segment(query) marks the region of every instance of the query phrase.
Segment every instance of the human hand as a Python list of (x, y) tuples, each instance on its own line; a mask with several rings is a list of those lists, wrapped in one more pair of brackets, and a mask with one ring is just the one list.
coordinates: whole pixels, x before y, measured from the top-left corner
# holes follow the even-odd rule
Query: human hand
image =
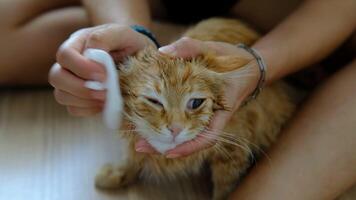
[(120, 61), (125, 57), (134, 53), (142, 49), (147, 46), (155, 44), (149, 38), (133, 30), (128, 26), (113, 24), (106, 24), (94, 27), (81, 29), (74, 33), (62, 44), (57, 53), (57, 62), (52, 67), (49, 73), (49, 82), (54, 88), (54, 96), (58, 103), (65, 105), (71, 114), (77, 116), (87, 116), (95, 114), (101, 111), (105, 101), (106, 95), (106, 91), (97, 91), (86, 88), (84, 85), (86, 80), (103, 81), (106, 79), (105, 70), (103, 66), (84, 57), (81, 53), (88, 48), (96, 48), (109, 52), (115, 61)]
[[(240, 76), (230, 80), (225, 91), (226, 102), (228, 107), (232, 109), (229, 111), (219, 111), (215, 112), (214, 116), (208, 128), (209, 131), (201, 133), (194, 139), (177, 146), (177, 147), (166, 152), (166, 157), (170, 158), (174, 158), (187, 155), (203, 149), (214, 143), (214, 140), (219, 133), (224, 127), (229, 120), (231, 116), (237, 109), (249, 94), (253, 92), (257, 85), (260, 75), (259, 69), (256, 61), (252, 55), (245, 50), (234, 45), (222, 42), (203, 41), (187, 38), (185, 37), (169, 45), (159, 49), (160, 52), (175, 57), (188, 58), (197, 56), (207, 52), (212, 52), (219, 56), (230, 58), (228, 57), (237, 57), (246, 59), (250, 62), (242, 69), (244, 70)], [(155, 151), (143, 138), (137, 142), (135, 147), (137, 151), (145, 153), (155, 153)]]

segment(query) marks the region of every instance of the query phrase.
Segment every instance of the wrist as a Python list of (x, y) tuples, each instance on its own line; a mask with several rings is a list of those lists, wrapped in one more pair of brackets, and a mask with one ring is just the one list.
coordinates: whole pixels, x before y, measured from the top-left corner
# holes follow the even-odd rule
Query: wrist
[(249, 47), (241, 43), (237, 45), (239, 49), (240, 48), (241, 48), (248, 52), (250, 54), (251, 54), (254, 59), (254, 62), (249, 63), (254, 66), (256, 66), (257, 64), (258, 72), (259, 76), (255, 84), (255, 86), (253, 90), (252, 90), (247, 98), (245, 98), (245, 102), (249, 102), (248, 101), (256, 98), (257, 97), (264, 86), (265, 84), (267, 71), (267, 67), (264, 60), (261, 55), (256, 49), (252, 48)]
[(289, 62), (287, 57), (281, 55), (283, 54), (281, 53), (285, 54), (284, 50), (282, 50), (277, 46), (269, 41), (266, 40), (262, 38), (262, 39), (255, 43), (252, 47), (252, 48), (256, 49), (264, 60), (265, 63), (268, 67), (268, 72), (266, 75), (266, 82), (267, 84), (279, 79), (286, 75), (286, 72), (285, 72), (288, 67)]

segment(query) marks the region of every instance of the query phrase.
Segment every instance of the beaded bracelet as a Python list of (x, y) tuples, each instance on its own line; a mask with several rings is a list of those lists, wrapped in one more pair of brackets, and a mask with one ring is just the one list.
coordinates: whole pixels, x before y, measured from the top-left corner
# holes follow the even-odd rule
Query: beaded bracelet
[(256, 98), (261, 91), (265, 83), (266, 79), (266, 70), (267, 68), (265, 63), (263, 59), (260, 55), (255, 49), (251, 48), (244, 44), (241, 43), (236, 46), (239, 48), (241, 48), (245, 50), (251, 54), (256, 60), (259, 67), (260, 75), (260, 77), (257, 85), (255, 89), (251, 94), (250, 96), (246, 98), (245, 102), (247, 102), (251, 100)]

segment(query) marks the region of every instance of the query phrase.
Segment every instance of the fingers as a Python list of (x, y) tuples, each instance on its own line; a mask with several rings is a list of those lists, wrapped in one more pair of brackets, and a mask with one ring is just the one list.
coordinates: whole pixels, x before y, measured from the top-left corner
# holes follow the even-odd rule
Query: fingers
[(69, 113), (75, 116), (87, 116), (92, 115), (98, 113), (102, 110), (103, 104), (105, 97), (105, 91), (93, 91), (84, 87), (84, 81), (61, 67), (57, 62), (51, 69), (49, 75), (49, 81), (51, 85), (55, 87), (54, 95), (57, 102), (61, 104), (66, 106)]
[(159, 48), (159, 52), (170, 55), (174, 57), (189, 58), (194, 57), (200, 55), (206, 51), (206, 50), (204, 42), (186, 37), (184, 37), (169, 45)]
[(89, 60), (82, 55), (82, 50), (83, 52), (86, 39), (86, 35), (89, 34), (89, 30), (82, 30), (78, 32), (71, 35), (72, 36), (63, 43), (59, 49), (56, 56), (57, 58), (57, 62), (63, 67), (77, 76), (86, 79), (101, 81), (105, 80), (105, 69), (99, 64)]
[(184, 37), (169, 45), (159, 48), (159, 52), (175, 57), (187, 58), (191, 58), (205, 53), (210, 52), (220, 56), (232, 55), (240, 57), (245, 58), (253, 59), (253, 57), (250, 53), (243, 49), (239, 48), (235, 45), (223, 42), (209, 41), (202, 41), (194, 39), (188, 37)]
[(128, 37), (132, 30), (127, 28), (126, 26), (120, 26), (111, 24), (107, 24), (101, 26), (94, 31), (89, 34), (85, 44), (85, 48), (98, 48), (108, 52), (114, 50), (116, 50), (124, 48)]
[(61, 67), (57, 62), (51, 69), (49, 73), (49, 83), (54, 87), (59, 90), (61, 90), (71, 94), (74, 96), (79, 97), (85, 99), (96, 99), (103, 100), (105, 97), (105, 92), (101, 91), (93, 91), (89, 89), (84, 87), (85, 81), (79, 78), (65, 69)]
[(85, 99), (77, 97), (73, 95), (62, 90), (56, 89), (54, 91), (55, 100), (56, 99), (58, 103), (63, 105), (82, 108), (99, 107), (97, 108), (103, 107), (104, 103), (101, 101), (97, 100)]
[[(115, 24), (108, 24), (98, 27), (96, 30), (89, 34), (88, 38), (85, 44), (85, 48), (97, 48), (102, 49), (108, 52), (115, 52), (114, 54), (116, 59), (120, 59), (121, 57), (125, 57), (134, 53), (139, 50), (144, 48), (145, 46), (149, 44), (149, 39), (145, 36), (133, 30), (127, 26), (122, 26)], [(120, 56), (120, 58), (117, 57)]]
[(92, 28), (83, 29), (71, 35), (72, 36), (62, 44), (57, 53), (57, 62), (63, 67), (72, 72), (79, 77), (88, 80), (92, 80), (101, 81), (105, 80), (105, 70), (103, 66), (88, 59), (82, 56), (82, 52), (88, 48), (94, 48), (101, 49), (108, 52), (115, 52), (115, 59), (119, 60), (123, 57), (130, 55), (150, 44), (149, 39), (141, 34), (136, 32), (127, 26), (122, 26), (115, 24), (106, 24)]

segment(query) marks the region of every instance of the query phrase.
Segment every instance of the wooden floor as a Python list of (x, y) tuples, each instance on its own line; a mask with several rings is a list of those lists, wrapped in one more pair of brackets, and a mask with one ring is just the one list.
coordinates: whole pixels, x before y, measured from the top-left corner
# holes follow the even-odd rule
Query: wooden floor
[[(180, 180), (172, 183), (150, 184), (139, 183), (126, 189), (110, 193), (97, 190), (94, 186), (93, 179), (100, 166), (108, 162), (118, 162), (126, 154), (120, 149), (121, 144), (117, 135), (106, 130), (103, 126), (100, 117), (86, 118), (77, 118), (69, 116), (64, 108), (56, 103), (53, 98), (52, 90), (48, 89), (34, 90), (0, 91), (0, 200), (127, 200), (159, 200), (167, 199), (172, 200), (177, 199), (208, 200), (210, 191), (206, 179), (193, 177), (189, 180)], [(169, 41), (170, 37), (166, 35), (165, 40)], [(351, 196), (345, 199), (356, 199)]]
[(172, 183), (158, 185), (141, 183), (120, 191), (112, 193), (107, 193), (94, 189), (93, 178), (100, 166), (108, 162), (119, 162), (124, 154), (120, 147), (120, 142), (117, 136), (103, 127), (100, 117), (88, 118), (84, 119), (72, 117), (67, 114), (65, 109), (54, 102), (53, 96), (50, 90), (34, 91), (0, 92), (0, 200), (79, 200), (146, 199), (207, 199), (208, 188), (202, 185), (203, 179), (183, 180)]

